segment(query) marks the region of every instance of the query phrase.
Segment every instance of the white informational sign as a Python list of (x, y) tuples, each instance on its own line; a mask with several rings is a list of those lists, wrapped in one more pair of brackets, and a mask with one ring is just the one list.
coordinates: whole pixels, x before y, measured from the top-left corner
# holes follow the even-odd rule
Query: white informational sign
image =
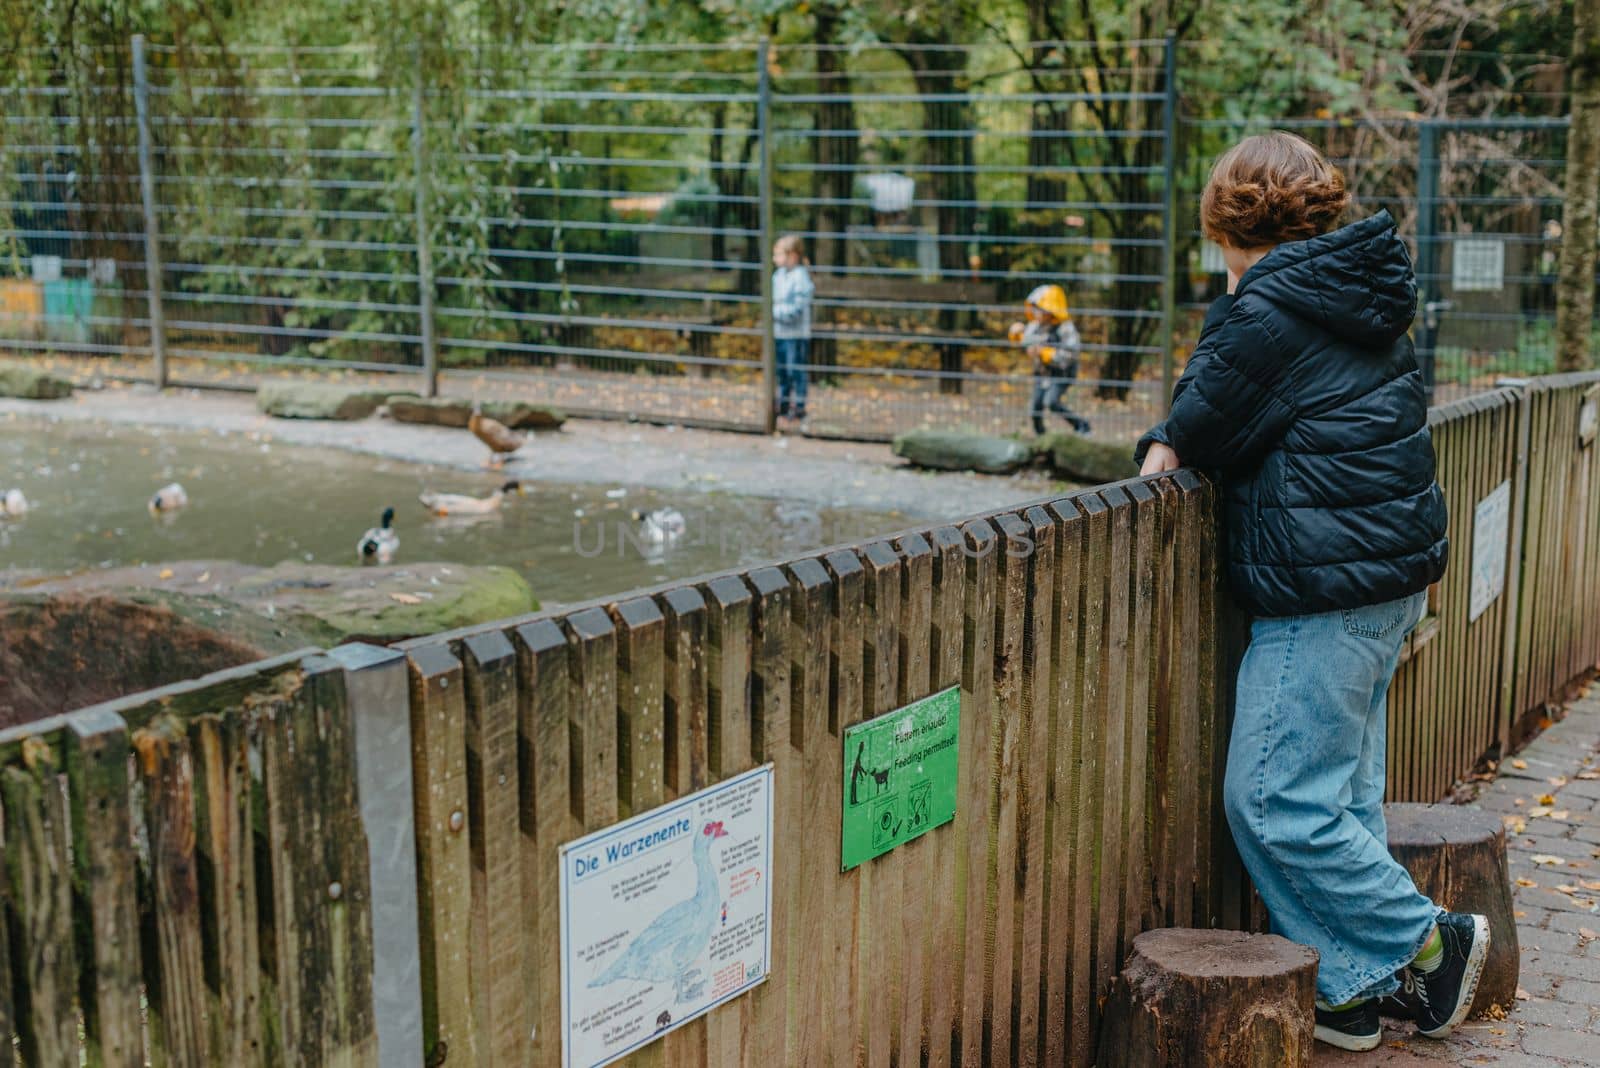
[(773, 769), (769, 764), (562, 846), (560, 860), (563, 1063), (568, 1068), (591, 1068), (609, 1063), (760, 984), (770, 972), (772, 793)]
[(32, 255), (31, 260), (31, 272), (32, 280), (43, 283), (58, 281), (62, 275), (62, 257), (58, 255)]
[(1469, 622), (1478, 619), (1504, 591), (1506, 578), (1508, 532), (1512, 485), (1507, 479), (1475, 506), (1474, 514)]
[(1497, 238), (1463, 238), (1454, 241), (1452, 263), (1452, 286), (1457, 292), (1480, 291), (1501, 291), (1504, 287), (1505, 242)]

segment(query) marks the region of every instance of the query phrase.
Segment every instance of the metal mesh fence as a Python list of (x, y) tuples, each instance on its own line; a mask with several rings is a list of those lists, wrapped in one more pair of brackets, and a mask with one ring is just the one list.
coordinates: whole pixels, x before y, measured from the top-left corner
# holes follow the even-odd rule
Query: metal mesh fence
[[(581, 414), (764, 430), (772, 421), (774, 343), (767, 308), (771, 242), (784, 233), (803, 239), (816, 292), (808, 371), (808, 433), (877, 440), (919, 426), (1026, 432), (1035, 381), (1032, 360), (1007, 334), (1034, 285), (1061, 284), (1084, 343), (1079, 375), (1066, 400), (1104, 437), (1127, 439), (1158, 418), (1171, 374), (1193, 341), (1200, 307), (1222, 286), (1221, 264), (1196, 231), (1196, 197), (1215, 151), (1263, 122), (1215, 118), (1201, 96), (1179, 100), (1178, 51), (1165, 40), (1098, 48), (1072, 42), (954, 46), (526, 46), (469, 52), (441, 75), (422, 62), (399, 73), (370, 46), (210, 51), (153, 46), (62, 57), (50, 78), (6, 82), (0, 166), (0, 236), (9, 254), (0, 279), (0, 351), (92, 355), (107, 372), (216, 385), (250, 385), (266, 375), (321, 369), (410, 388), (518, 396)], [(1390, 208), (1414, 243), (1426, 305), (1415, 334), (1443, 389), (1473, 389), (1503, 374), (1548, 371), (1566, 120), (1556, 115), (1527, 119), (1273, 120), (1317, 142), (1347, 170), (1361, 209)]]

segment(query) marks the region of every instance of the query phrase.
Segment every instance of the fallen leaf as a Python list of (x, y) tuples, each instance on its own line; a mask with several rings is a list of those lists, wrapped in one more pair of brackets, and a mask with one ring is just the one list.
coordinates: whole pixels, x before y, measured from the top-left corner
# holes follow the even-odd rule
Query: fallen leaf
[(1579, 884), (1583, 889), (1591, 891), (1600, 891), (1600, 881), (1594, 880), (1580, 880)]
[(1600, 938), (1600, 933), (1586, 927), (1580, 927), (1579, 934), (1581, 938), (1588, 940), (1592, 940)]
[(1537, 818), (1549, 815), (1552, 810), (1548, 805), (1541, 805), (1529, 810), (1528, 814), (1529, 818)]
[(1555, 804), (1555, 797), (1551, 794), (1547, 793), (1540, 796), (1538, 799), (1540, 805), (1549, 806)]
[(1521, 759), (1515, 759), (1511, 762), (1513, 767), (1520, 770), (1525, 770), (1528, 766), (1526, 761)]
[(1549, 813), (1549, 819), (1560, 821), (1567, 821), (1571, 811), (1563, 809), (1564, 810), (1556, 810)]
[(197, 582), (202, 583), (208, 582), (211, 576), (209, 571), (205, 571), (197, 578)]
[(1554, 777), (1547, 779), (1547, 782), (1554, 787), (1559, 788), (1567, 784), (1568, 780), (1564, 777)]
[(163, 580), (169, 579), (174, 576), (174, 571), (170, 568), (164, 568), (159, 574), (159, 578)]
[(1600, 779), (1600, 772), (1594, 771), (1584, 771), (1577, 774), (1576, 778), (1583, 780), (1595, 780)]
[(1537, 888), (1539, 884), (1533, 880), (1525, 877), (1520, 877), (1516, 879), (1516, 883), (1519, 887), (1528, 888)]
[(1517, 1000), (1525, 1001), (1530, 999), (1531, 995), (1523, 988), (1519, 986), (1516, 989), (1514, 995)]
[(1490, 1028), (1489, 1030), (1491, 1034), (1498, 1036), (1502, 1036), (1506, 1034), (1505, 1029), (1497, 1028)]
[(399, 603), (409, 605), (413, 605), (422, 603), (422, 599), (410, 594), (400, 592), (390, 593), (391, 599)]
[(1569, 895), (1574, 895), (1580, 892), (1578, 887), (1571, 884), (1562, 884), (1553, 888), (1558, 892)]
[(1507, 829), (1514, 835), (1522, 834), (1526, 827), (1526, 820), (1515, 816), (1507, 816), (1504, 821)]
[(1559, 856), (1547, 854), (1534, 855), (1531, 859), (1535, 865), (1543, 865), (1558, 866), (1563, 863), (1563, 858)]

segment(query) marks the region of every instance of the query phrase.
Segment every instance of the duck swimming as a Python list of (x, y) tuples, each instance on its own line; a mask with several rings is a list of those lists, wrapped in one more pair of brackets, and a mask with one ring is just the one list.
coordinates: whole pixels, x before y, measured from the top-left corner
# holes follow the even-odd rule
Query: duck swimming
[(149, 511), (153, 514), (170, 513), (187, 507), (189, 503), (189, 498), (184, 488), (177, 481), (160, 488), (151, 498), (148, 505)]
[(637, 510), (632, 513), (632, 518), (639, 523), (640, 538), (647, 543), (661, 545), (675, 542), (683, 536), (687, 529), (687, 523), (682, 513), (675, 508), (665, 507), (646, 513)]
[(509, 480), (486, 497), (475, 497), (470, 495), (426, 492), (419, 496), (420, 503), (436, 516), (461, 516), (484, 515), (498, 511), (505, 497), (512, 494), (519, 495), (525, 492), (518, 480)]
[(31, 505), (20, 488), (13, 488), (0, 495), (0, 517), (19, 518), (27, 514)]
[(399, 538), (392, 526), (395, 513), (393, 507), (386, 507), (382, 514), (380, 525), (366, 531), (358, 543), (358, 556), (362, 564), (390, 564), (399, 548)]

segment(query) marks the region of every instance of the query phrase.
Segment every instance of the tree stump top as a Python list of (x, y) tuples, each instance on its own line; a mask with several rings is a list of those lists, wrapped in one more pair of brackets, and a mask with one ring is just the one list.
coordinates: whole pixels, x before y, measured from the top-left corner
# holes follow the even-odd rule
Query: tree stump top
[(1195, 977), (1263, 978), (1290, 974), (1317, 962), (1315, 950), (1275, 935), (1233, 931), (1168, 928), (1144, 932), (1134, 939), (1133, 950), (1135, 958), (1142, 958), (1172, 974)]
[(1452, 804), (1432, 804), (1394, 803), (1384, 807), (1390, 846), (1419, 847), (1489, 841), (1503, 832), (1502, 822), (1495, 814)]

